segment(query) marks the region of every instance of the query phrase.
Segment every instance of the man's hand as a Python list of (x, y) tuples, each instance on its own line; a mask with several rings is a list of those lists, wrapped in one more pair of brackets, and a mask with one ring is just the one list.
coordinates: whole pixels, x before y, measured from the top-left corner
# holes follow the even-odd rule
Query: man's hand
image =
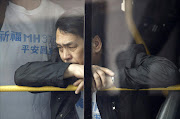
[[(76, 83), (75, 81), (73, 85), (76, 86), (78, 86), (75, 92), (75, 94), (78, 94), (84, 87), (84, 79), (80, 79), (76, 81)], [(95, 86), (95, 82), (96, 81), (92, 80), (92, 92), (98, 91), (97, 90)]]
[(92, 68), (92, 73), (95, 83), (95, 87), (96, 85), (97, 90), (99, 90), (112, 87), (113, 82), (112, 81), (111, 77), (114, 77), (114, 74), (110, 69), (102, 67), (95, 65), (93, 65)]
[[(107, 68), (101, 67), (96, 65), (92, 65), (92, 71), (93, 79), (94, 79), (92, 83), (92, 91), (95, 92), (93, 91), (109, 88), (113, 86), (114, 86), (111, 78), (112, 77), (114, 76), (114, 73), (110, 70)], [(78, 86), (78, 87), (75, 92), (77, 95), (84, 87), (84, 65), (75, 64), (71, 64), (66, 71), (64, 75), (64, 78), (67, 78), (75, 76), (77, 78), (79, 78), (79, 80), (78, 80), (72, 85), (77, 86)]]

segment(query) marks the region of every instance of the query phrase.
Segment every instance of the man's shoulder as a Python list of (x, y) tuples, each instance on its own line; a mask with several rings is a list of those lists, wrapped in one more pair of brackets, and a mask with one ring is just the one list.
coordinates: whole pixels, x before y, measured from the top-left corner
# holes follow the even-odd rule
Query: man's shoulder
[(126, 50), (122, 51), (119, 52), (116, 57), (116, 63), (119, 68), (122, 67), (126, 66), (127, 67), (132, 67), (130, 66), (134, 65), (142, 59), (142, 57), (146, 55), (146, 52), (144, 46), (141, 44), (133, 44), (129, 46)]

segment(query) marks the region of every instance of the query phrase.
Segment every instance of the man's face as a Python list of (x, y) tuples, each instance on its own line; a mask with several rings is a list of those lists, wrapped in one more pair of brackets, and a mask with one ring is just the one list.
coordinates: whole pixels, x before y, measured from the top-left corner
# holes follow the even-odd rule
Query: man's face
[(59, 54), (63, 62), (67, 63), (84, 64), (84, 41), (81, 37), (70, 33), (66, 33), (57, 29), (56, 34), (56, 43), (59, 50)]

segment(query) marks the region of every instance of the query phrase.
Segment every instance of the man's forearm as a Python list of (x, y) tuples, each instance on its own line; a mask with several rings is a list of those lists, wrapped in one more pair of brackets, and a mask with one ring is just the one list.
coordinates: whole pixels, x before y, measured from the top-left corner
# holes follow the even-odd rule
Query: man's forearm
[(66, 82), (63, 77), (64, 73), (69, 65), (69, 64), (61, 62), (56, 63), (50, 62), (44, 62), (40, 61), (42, 62), (33, 62), (27, 63), (16, 70), (15, 75), (15, 82), (17, 85), (30, 86), (56, 86), (63, 87), (67, 86)]
[(74, 65), (72, 64), (70, 64), (65, 71), (63, 77), (64, 79), (69, 78), (74, 76), (73, 71), (75, 71)]
[(155, 56), (151, 56), (144, 59), (140, 64), (135, 67), (120, 69), (119, 71), (120, 75), (120, 79), (114, 84), (117, 84), (118, 87), (127, 88), (133, 88), (137, 89), (142, 88), (151, 88), (166, 87), (180, 83), (179, 78), (180, 80), (180, 74), (176, 66), (170, 61), (165, 58)]

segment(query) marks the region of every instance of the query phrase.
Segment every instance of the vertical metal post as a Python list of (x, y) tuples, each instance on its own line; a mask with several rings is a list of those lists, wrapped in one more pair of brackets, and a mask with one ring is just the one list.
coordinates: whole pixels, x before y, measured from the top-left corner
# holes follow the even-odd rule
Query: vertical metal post
[(92, 0), (85, 0), (85, 42), (84, 44), (85, 48), (84, 57), (85, 55), (84, 60), (84, 79), (85, 77), (84, 82), (84, 119), (92, 119), (92, 97), (91, 92), (92, 82), (92, 78), (91, 61), (91, 44), (92, 38), (91, 40), (92, 36)]

